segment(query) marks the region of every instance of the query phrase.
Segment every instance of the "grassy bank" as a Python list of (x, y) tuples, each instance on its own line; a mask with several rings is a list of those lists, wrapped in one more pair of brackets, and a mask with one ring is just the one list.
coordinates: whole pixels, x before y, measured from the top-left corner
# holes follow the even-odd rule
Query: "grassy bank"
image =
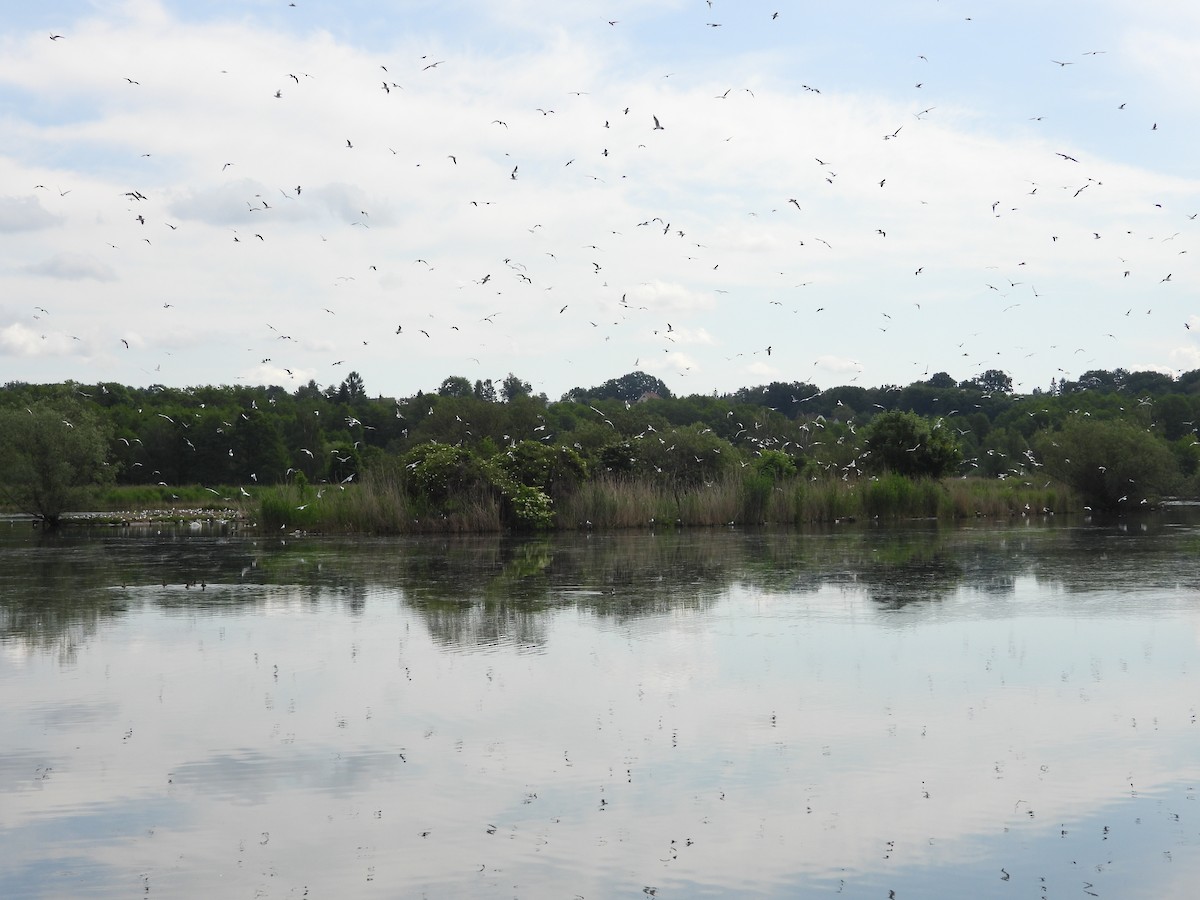
[[(875, 479), (813, 481), (797, 476), (775, 481), (760, 476), (740, 477), (734, 475), (692, 487), (677, 486), (661, 480), (605, 475), (586, 481), (553, 505), (556, 529), (721, 526), (791, 526), (849, 520), (935, 518), (1006, 517), (1070, 512), (1081, 508), (1061, 485), (1034, 487), (1010, 481), (975, 479), (921, 480), (888, 475)], [(484, 489), (454, 496), (440, 508), (434, 509), (413, 499), (397, 476), (385, 474), (343, 488), (285, 485), (258, 490), (260, 523), (265, 530), (277, 529), (385, 534), (494, 532), (502, 530), (501, 497)]]

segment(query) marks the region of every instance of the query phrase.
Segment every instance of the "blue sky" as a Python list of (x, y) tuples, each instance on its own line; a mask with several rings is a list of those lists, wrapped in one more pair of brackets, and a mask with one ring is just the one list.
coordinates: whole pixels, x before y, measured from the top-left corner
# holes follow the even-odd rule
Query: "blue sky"
[(549, 3), (536, 0), (381, 4), (262, 0), (189, 4), (134, 0), (120, 4), (66, 3), (17, 9), (0, 32), (0, 366), (6, 380), (193, 384), (335, 384), (356, 368), (372, 394), (408, 395), (453, 375), (498, 379), (513, 371), (552, 397), (642, 368), (682, 393), (723, 391), (773, 380), (902, 385), (943, 370), (963, 380), (990, 368), (1005, 369), (1024, 392), (1094, 368), (1198, 369), (1200, 182), (1194, 168), (1200, 89), (1200, 7), (1179, 2), (983, 3), (977, 0), (800, 4), (674, 2)]

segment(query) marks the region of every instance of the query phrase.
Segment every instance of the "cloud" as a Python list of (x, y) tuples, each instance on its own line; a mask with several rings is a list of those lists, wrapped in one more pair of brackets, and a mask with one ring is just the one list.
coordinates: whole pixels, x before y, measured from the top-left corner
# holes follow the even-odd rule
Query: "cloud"
[(859, 361), (846, 357), (827, 355), (820, 355), (816, 361), (816, 367), (827, 372), (841, 374), (862, 372), (862, 365)]
[(711, 295), (694, 291), (679, 283), (670, 283), (655, 280), (634, 286), (627, 293), (627, 298), (630, 305), (647, 305), (651, 311), (665, 312), (710, 309), (715, 306), (715, 300)]
[(116, 271), (89, 254), (69, 253), (56, 254), (42, 262), (30, 265), (23, 269), (27, 273), (37, 275), (68, 280), (93, 280), (103, 282), (111, 282), (117, 279)]
[[(524, 377), (554, 394), (585, 376), (598, 384), (653, 342), (657, 352), (684, 344), (711, 388), (736, 389), (740, 368), (770, 343), (781, 376), (895, 384), (926, 365), (958, 377), (1000, 361), (1019, 383), (1045, 383), (1077, 345), (1099, 366), (1130, 366), (1130, 357), (1172, 362), (1197, 270), (1200, 191), (1191, 162), (1185, 91), (1163, 92), (1159, 80), (1173, 77), (1164, 53), (1182, 67), (1189, 31), (1171, 38), (1169, 15), (1115, 4), (1087, 44), (1108, 52), (1057, 68), (1032, 50), (1014, 62), (1006, 42), (1062, 42), (1073, 23), (1026, 12), (969, 24), (996, 54), (966, 58), (959, 20), (938, 15), (920, 23), (920, 60), (889, 55), (917, 33), (886, 4), (864, 6), (890, 23), (887, 48), (864, 33), (831, 44), (785, 14), (777, 21), (728, 8), (723, 29), (705, 29), (682, 0), (620, 1), (601, 16), (581, 1), (550, 7), (527, 0), (421, 6), (401, 29), (354, 13), (322, 23), (309, 8), (277, 14), (256, 3), (232, 18), (223, 6), (178, 18), (164, 2), (134, 1), (54, 26), (67, 37), (53, 43), (39, 30), (0, 41), (0, 89), (12, 95), (11, 140), (0, 153), (0, 183), (53, 189), (0, 200), (0, 231), (15, 235), (0, 248), (0, 293), (54, 309), (61, 329), (117, 348), (122, 323), (146, 322), (147, 355), (194, 344), (172, 361), (171, 373), (187, 383), (228, 381), (250, 358), (318, 375), (344, 356), (385, 391), (408, 393), (435, 368), (478, 359), (481, 371), (505, 372), (519, 353)], [(116, 353), (105, 377), (125, 379), (160, 361)], [(1141, 293), (1157, 313), (1136, 337), (1121, 328)], [(80, 377), (85, 359), (63, 363), (61, 377)], [(88, 283), (62, 300), (58, 278)], [(281, 344), (269, 321), (295, 339)]]
[(0, 233), (11, 233), (31, 231), (47, 228), (62, 222), (62, 217), (53, 214), (43, 208), (38, 198), (32, 196), (20, 197), (7, 196), (0, 198)]
[(711, 345), (715, 343), (713, 336), (704, 327), (690, 328), (673, 328), (668, 335), (676, 344), (683, 345), (689, 344), (694, 345)]
[(35, 331), (19, 323), (14, 323), (0, 330), (0, 352), (9, 355), (31, 358), (37, 357), (66, 355), (72, 351), (72, 338), (58, 333), (43, 333)]

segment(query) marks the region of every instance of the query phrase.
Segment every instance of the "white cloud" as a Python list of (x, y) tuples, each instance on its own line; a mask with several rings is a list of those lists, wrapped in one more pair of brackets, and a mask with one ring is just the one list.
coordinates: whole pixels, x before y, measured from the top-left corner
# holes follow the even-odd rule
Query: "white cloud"
[(31, 231), (48, 228), (61, 222), (61, 217), (51, 213), (45, 209), (37, 198), (32, 196), (18, 197), (0, 197), (0, 233), (9, 233)]
[(0, 329), (0, 352), (9, 355), (28, 358), (65, 355), (73, 351), (71, 337), (52, 331), (36, 331), (18, 322)]
[(627, 300), (632, 305), (646, 305), (652, 312), (669, 312), (710, 309), (716, 304), (712, 295), (698, 293), (681, 284), (655, 280), (631, 287), (627, 294)]
[[(112, 346), (127, 321), (143, 322), (147, 356), (180, 349), (170, 368), (187, 381), (228, 381), (250, 351), (299, 371), (323, 373), (334, 358), (353, 358), (379, 388), (403, 394), (423, 385), (431, 368), (466, 364), (503, 373), (519, 359), (550, 395), (641, 354), (669, 324), (709, 388), (736, 389), (733, 360), (772, 345), (781, 377), (809, 377), (813, 359), (862, 360), (859, 366), (818, 368), (822, 378), (895, 383), (911, 376), (915, 360), (961, 378), (1000, 355), (1019, 382), (1048, 383), (1067, 342), (1104, 366), (1168, 357), (1179, 340), (1159, 323), (1184, 320), (1186, 291), (1195, 284), (1200, 185), (1181, 160), (1185, 121), (1108, 19), (1092, 23), (1093, 34), (1110, 52), (1065, 68), (1029, 58), (1010, 64), (1009, 80), (981, 82), (988, 59), (962, 60), (960, 22), (939, 14), (924, 22), (911, 61), (862, 65), (872, 48), (841, 42), (854, 67), (785, 16), (768, 26), (741, 10), (725, 9), (726, 29), (707, 31), (687, 4), (631, 5), (600, 16), (585, 5), (539, 9), (536, 23), (508, 17), (526, 3), (482, 7), (460, 0), (454, 16), (424, 7), (403, 33), (377, 23), (369, 36), (352, 14), (323, 31), (316, 17), (295, 30), (256, 22), (254, 9), (238, 20), (175, 19), (163, 5), (146, 1), (65, 24), (61, 42), (33, 35), (3, 43), (0, 86), (16, 98), (0, 170), (4, 183), (52, 190), (0, 201), (0, 227), (15, 237), (0, 249), (0, 291), (57, 309), (63, 328)], [(1007, 46), (1027, 30), (1033, 7), (1020, 7), (1009, 22), (982, 18), (970, 26)], [(1161, 46), (1162, 16), (1120, 8), (1121, 24), (1141, 23), (1148, 53)], [(1125, 310), (1144, 301), (1160, 312), (1135, 338), (1121, 327)], [(1130, 108), (1119, 114), (1105, 91), (1116, 71), (1130, 75)], [(21, 273), (76, 279), (88, 289), (62, 303), (51, 278), (30, 280)], [(1163, 121), (1155, 142), (1129, 125), (1151, 115)], [(105, 376), (135, 378), (137, 370), (118, 353)], [(1054, 18), (1039, 41), (1063, 39)], [(281, 347), (267, 321), (296, 338)], [(1163, 106), (1141, 108), (1152, 84)], [(181, 352), (180, 334), (194, 338), (196, 352)], [(1156, 288), (1169, 272), (1174, 293)]]

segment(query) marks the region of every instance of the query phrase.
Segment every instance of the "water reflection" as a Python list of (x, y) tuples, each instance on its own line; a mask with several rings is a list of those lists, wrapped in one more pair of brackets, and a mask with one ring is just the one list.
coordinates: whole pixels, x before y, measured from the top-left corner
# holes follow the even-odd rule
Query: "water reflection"
[(1133, 523), (871, 527), (743, 534), (727, 531), (386, 540), (108, 531), (46, 539), (15, 528), (0, 540), (0, 896), (400, 896), (913, 897), (1100, 896), (1191, 897), (1200, 868), (1194, 679), (1198, 658), (1197, 528), (1183, 519)]

